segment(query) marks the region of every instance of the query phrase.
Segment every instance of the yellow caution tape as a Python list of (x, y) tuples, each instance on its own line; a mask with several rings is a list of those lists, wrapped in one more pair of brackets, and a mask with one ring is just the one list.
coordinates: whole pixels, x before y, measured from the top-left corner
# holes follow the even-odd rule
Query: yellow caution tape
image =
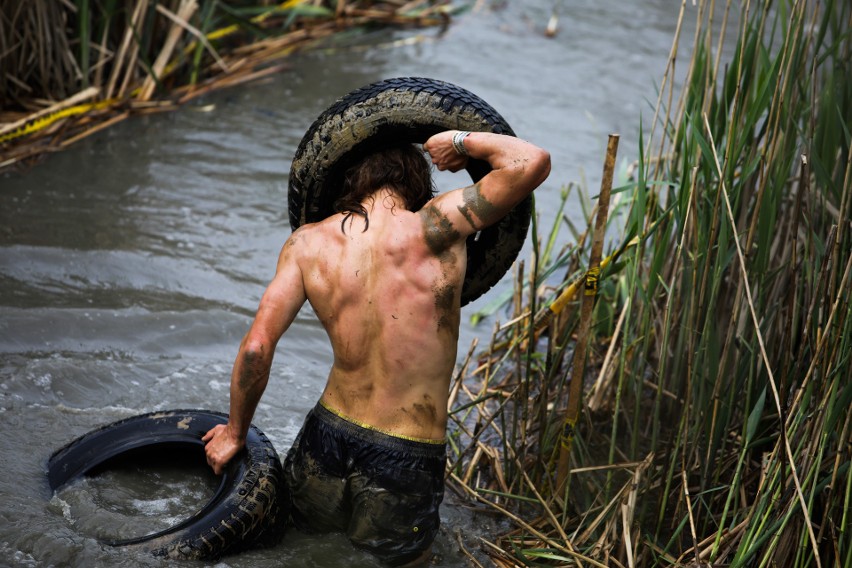
[[(254, 17), (250, 21), (253, 23), (261, 23), (275, 12), (281, 10), (286, 10), (304, 3), (305, 0), (288, 0), (283, 2), (271, 10)], [(216, 40), (236, 32), (240, 29), (239, 25), (234, 24), (209, 33), (206, 36), (208, 40)]]
[(597, 292), (599, 278), (600, 272), (600, 266), (598, 266), (590, 269), (587, 274), (585, 280), (585, 296), (595, 296)]
[[(42, 130), (62, 119), (69, 117), (87, 113), (93, 110), (100, 110), (106, 108), (115, 103), (115, 99), (72, 106), (29, 121), (17, 128), (0, 136), (0, 145)], [(306, 0), (288, 0), (278, 5), (275, 9), (263, 13), (251, 19), (252, 23), (259, 23), (271, 16), (274, 12), (291, 8), (303, 3)], [(207, 39), (218, 39), (239, 31), (239, 26), (232, 25), (207, 34)]]
[(571, 421), (566, 419), (566, 420), (563, 424), (563, 430), (560, 436), (560, 440), (562, 448), (571, 449), (574, 437), (575, 429), (575, 425), (574, 421)]
[(100, 110), (109, 106), (115, 102), (115, 99), (93, 103), (89, 103), (72, 106), (46, 115), (27, 122), (22, 126), (0, 136), (0, 144), (25, 136), (44, 129), (61, 119), (76, 115), (84, 114), (93, 110)]

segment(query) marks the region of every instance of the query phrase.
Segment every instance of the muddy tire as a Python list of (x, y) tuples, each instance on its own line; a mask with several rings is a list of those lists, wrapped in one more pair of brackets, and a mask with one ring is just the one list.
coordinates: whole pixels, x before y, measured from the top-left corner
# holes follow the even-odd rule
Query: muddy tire
[[(452, 84), (428, 78), (396, 78), (377, 82), (351, 92), (337, 101), (317, 118), (306, 133), (297, 150), (290, 170), (288, 199), (290, 223), (294, 230), (303, 224), (320, 221), (334, 213), (333, 204), (340, 195), (343, 173), (369, 146), (387, 141), (408, 142), (422, 144), (432, 135), (445, 130), (483, 131), (514, 135), (512, 129), (495, 110), (475, 94)], [(528, 197), (496, 224), (481, 231), (479, 238), (472, 236), (467, 241), (467, 270), (461, 297), (462, 306), (474, 300), (494, 286), (512, 265), (524, 242), (530, 222), (532, 198)], [(490, 171), (490, 166), (482, 161), (470, 160), (466, 170), (475, 183)]]
[[(279, 458), (270, 441), (253, 425), (249, 433), (245, 450), (229, 463), (213, 498), (199, 511), (187, 519), (163, 531), (133, 539), (103, 542), (109, 546), (141, 548), (158, 556), (176, 559), (212, 560), (247, 548), (274, 544), (282, 535), (287, 518), (286, 500), (282, 483), (283, 471)], [(78, 477), (109, 466), (111, 460), (130, 459), (147, 451), (196, 451), (203, 460), (203, 436), (212, 426), (227, 423), (227, 414), (194, 410), (173, 410), (140, 415), (116, 422), (87, 433), (54, 453), (48, 461), (47, 474), (51, 490), (56, 490)]]

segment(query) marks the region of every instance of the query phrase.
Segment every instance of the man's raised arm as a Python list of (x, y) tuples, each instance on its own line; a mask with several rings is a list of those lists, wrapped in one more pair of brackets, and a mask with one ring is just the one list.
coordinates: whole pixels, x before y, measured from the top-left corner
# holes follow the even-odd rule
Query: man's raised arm
[(428, 138), (424, 146), (438, 169), (455, 172), (465, 167), (469, 158), (486, 161), (493, 169), (478, 182), (470, 186), (443, 194), (430, 201), (422, 210), (430, 226), (444, 226), (444, 232), (449, 240), (459, 240), (497, 222), (541, 184), (550, 173), (550, 156), (548, 152), (516, 137), (482, 132), (465, 133), (457, 131), (445, 131)]

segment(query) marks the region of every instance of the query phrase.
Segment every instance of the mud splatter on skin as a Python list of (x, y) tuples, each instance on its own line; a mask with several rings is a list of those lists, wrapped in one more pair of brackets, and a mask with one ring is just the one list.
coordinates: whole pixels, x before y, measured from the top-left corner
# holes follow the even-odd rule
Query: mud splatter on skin
[[(463, 205), (458, 207), (459, 212), (463, 215), (473, 229), (480, 230), (486, 226), (490, 225), (499, 220), (501, 214), (496, 207), (481, 194), (481, 185), (478, 181), (476, 184), (467, 187), (463, 189)], [(479, 224), (475, 221), (474, 216), (479, 220)]]
[(359, 388), (355, 388), (349, 389), (348, 393), (348, 397), (346, 397), (342, 400), (357, 401), (362, 400), (366, 401), (371, 398), (374, 390), (374, 384), (365, 384)]
[(435, 297), (435, 304), (436, 310), (440, 315), (438, 325), (439, 330), (445, 329), (452, 331), (458, 328), (458, 324), (459, 318), (457, 310), (454, 309), (456, 287), (450, 284), (437, 285), (433, 290)]
[(423, 403), (414, 403), (413, 407), (416, 412), (428, 418), (428, 423), (433, 425), (437, 418), (437, 410), (435, 405), (431, 398), (428, 394), (423, 394)]
[(410, 418), (417, 426), (430, 426), (434, 424), (437, 419), (437, 410), (435, 405), (431, 398), (428, 394), (423, 394), (423, 403), (413, 403), (410, 409), (403, 407), (399, 409)]
[(436, 311), (439, 317), (438, 324), (438, 330), (446, 330), (456, 334), (459, 324), (459, 315), (455, 300), (456, 294), (456, 286), (450, 283), (452, 279), (450, 275), (454, 273), (454, 268), (458, 261), (457, 255), (449, 248), (462, 237), (446, 216), (436, 206), (432, 205), (422, 209), (419, 213), (423, 219), (425, 238), (428, 247), (439, 259), (444, 268), (443, 280), (435, 284), (433, 288)]
[(300, 228), (295, 231), (286, 241), (284, 245), (284, 249), (289, 249), (294, 247), (298, 244), (300, 244), (303, 239), (303, 235)]
[(453, 226), (447, 217), (434, 205), (430, 205), (419, 212), (424, 221), (425, 231), (425, 238), (427, 245), (434, 254), (440, 257), (447, 252), (450, 245), (456, 242), (461, 238), (459, 233)]
[(261, 347), (261, 352), (257, 353), (256, 352), (248, 351), (243, 354), (243, 363), (238, 380), (239, 387), (243, 390), (250, 390), (257, 381), (268, 374), (268, 369), (264, 361), (263, 353)]

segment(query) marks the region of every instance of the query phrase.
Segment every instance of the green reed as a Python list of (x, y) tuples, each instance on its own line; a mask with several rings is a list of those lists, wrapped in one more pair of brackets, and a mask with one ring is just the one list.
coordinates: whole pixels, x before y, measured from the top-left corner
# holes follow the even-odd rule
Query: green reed
[[(573, 231), (576, 244), (556, 253), (554, 231), (567, 223), (560, 215), (544, 243), (534, 242), (532, 274), (518, 279), (510, 325), (500, 327), (467, 382), (484, 385), (478, 396), (490, 395), (465, 410), (477, 433), (476, 448), (467, 445), (463, 429), (455, 432), (458, 454), (453, 486), (488, 507), (511, 511), (516, 528), (484, 549), (497, 565), (693, 565), (706, 562), (736, 566), (846, 566), (852, 562), (849, 504), (852, 499), (852, 380), (852, 260), (850, 128), (852, 124), (852, 7), (846, 1), (745, 2), (737, 19), (730, 7), (700, 2), (684, 90), (675, 98), (672, 78), (677, 59), (673, 57), (662, 84), (653, 120), (640, 139), (640, 154), (613, 197), (619, 199), (609, 218), (610, 251), (618, 254), (602, 273), (584, 395), (584, 408), (571, 456), (572, 475), (564, 493), (555, 492), (554, 469), (571, 370), (578, 314), (576, 303), (543, 327), (534, 325), (543, 309), (587, 267), (590, 236)], [(723, 61), (718, 50), (727, 40), (736, 46), (729, 61)], [(488, 384), (477, 382), (487, 368)]]

